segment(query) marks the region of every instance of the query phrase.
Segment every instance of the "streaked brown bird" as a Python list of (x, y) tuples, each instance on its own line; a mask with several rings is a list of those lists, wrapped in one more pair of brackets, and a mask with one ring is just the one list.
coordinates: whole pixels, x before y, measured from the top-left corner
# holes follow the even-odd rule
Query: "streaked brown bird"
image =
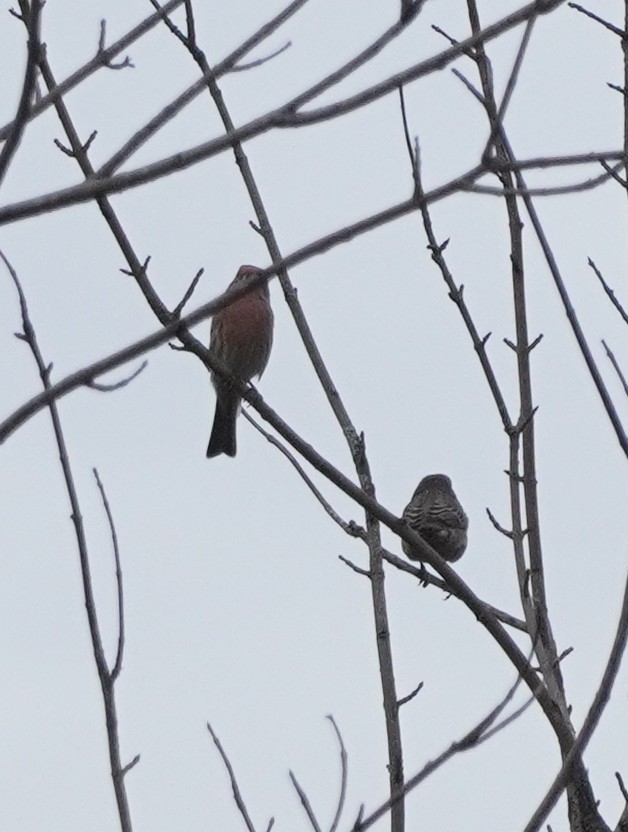
[[(273, 340), (273, 314), (270, 303), (269, 284), (265, 281), (215, 314), (212, 319), (209, 351), (218, 358), (235, 378), (247, 382), (255, 376), (261, 377), (268, 362)], [(212, 372), (211, 379), (217, 395), (213, 425), (206, 456), (210, 458), (223, 453), (233, 458), (236, 454), (236, 422), (242, 398), (234, 389), (231, 382)], [(229, 288), (245, 282), (261, 272), (259, 268), (249, 265), (242, 265)]]
[[(453, 490), (450, 478), (442, 474), (434, 474), (425, 477), (421, 480), (403, 513), (403, 517), (414, 530), (447, 561), (457, 561), (463, 554), (467, 545), (468, 519)], [(412, 560), (421, 560), (420, 556), (403, 540), (402, 545), (404, 553)]]

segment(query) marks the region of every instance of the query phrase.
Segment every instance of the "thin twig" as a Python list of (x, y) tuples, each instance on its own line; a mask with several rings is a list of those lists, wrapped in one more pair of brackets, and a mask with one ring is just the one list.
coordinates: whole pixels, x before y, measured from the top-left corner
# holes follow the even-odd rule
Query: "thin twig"
[[(206, 89), (207, 76), (204, 75), (171, 102), (134, 134), (125, 143), (99, 170), (99, 176), (111, 175), (150, 138), (202, 92)], [(309, 0), (293, 0), (287, 6), (269, 21), (259, 28), (256, 32), (211, 69), (211, 76), (218, 78), (233, 71), (240, 60), (272, 34), (303, 6)], [(158, 11), (155, 16), (162, 19)], [(167, 13), (167, 5), (162, 10)]]
[(625, 393), (628, 397), (628, 382), (617, 361), (614, 354), (610, 349), (604, 339), (602, 339), (602, 343), (605, 349), (607, 355), (615, 371), (619, 378)]
[(321, 828), (314, 813), (309, 800), (306, 794), (298, 782), (292, 771), (290, 769), (289, 774), (290, 778), (303, 806), (307, 816), (315, 832), (322, 832)]
[[(235, 803), (241, 814), (249, 832), (256, 832), (241, 794), (232, 765), (218, 737), (213, 730), (208, 721), (207, 728), (222, 759), (229, 776)], [(273, 821), (272, 820), (269, 829)]]
[[(0, 224), (54, 210), (66, 205), (75, 204), (108, 194), (120, 192), (182, 170), (225, 150), (233, 145), (277, 127), (299, 127), (336, 118), (363, 107), (398, 89), (399, 85), (414, 81), (446, 66), (470, 48), (492, 40), (525, 21), (541, 9), (543, 13), (548, 13), (562, 4), (565, 0), (548, 0), (540, 6), (537, 0), (512, 13), (482, 31), (440, 54), (416, 65), (354, 96), (334, 104), (305, 112), (296, 113), (295, 109), (323, 92), (355, 68), (376, 53), (372, 50), (357, 57), (351, 65), (325, 79), (325, 87), (316, 86), (274, 111), (252, 121), (220, 137), (138, 169), (112, 176), (104, 176), (102, 171), (107, 169), (107, 161), (92, 181), (0, 208)], [(398, 32), (390, 30), (391, 37)]]
[(148, 366), (148, 361), (144, 360), (137, 369), (130, 374), (130, 375), (118, 382), (109, 384), (99, 383), (92, 381), (86, 383), (86, 386), (100, 392), (112, 392), (127, 386), (131, 382)]
[(370, 571), (362, 568), (358, 566), (348, 559), (341, 555), (338, 555), (339, 560), (340, 560), (344, 563), (351, 569), (358, 574), (362, 576), (366, 577), (370, 579), (371, 575)]
[(243, 72), (263, 65), (281, 54), (292, 46), (292, 42), (288, 40), (285, 44), (267, 55), (252, 61), (235, 65), (229, 72), (233, 73)]
[(28, 36), (26, 65), (20, 98), (15, 117), (12, 123), (10, 131), (0, 153), (0, 186), (3, 181), (12, 159), (16, 151), (27, 123), (29, 107), (36, 83), (37, 66), (41, 51), (40, 34), (40, 20), (43, 0), (34, 0), (29, 4), (24, 0), (20, 0), (21, 17), (27, 30)]
[[(53, 104), (61, 97), (81, 83), (95, 71), (105, 66), (122, 51), (159, 23), (160, 15), (152, 14), (103, 52), (98, 54), (86, 64), (75, 72), (35, 103), (31, 104), (26, 117), (27, 122), (33, 120)], [(0, 128), (0, 141), (7, 138), (14, 126), (14, 121)], [(171, 11), (183, 3), (183, 0), (170, 0), (164, 8)]]
[(625, 584), (621, 611), (614, 640), (601, 681), (583, 724), (553, 783), (525, 828), (523, 832), (537, 832), (543, 822), (559, 798), (563, 790), (570, 780), (574, 766), (581, 760), (582, 755), (597, 726), (610, 697), (611, 692), (618, 673), (628, 638), (628, 578)]
[[(423, 782), (433, 773), (456, 754), (473, 748), (480, 744), (483, 737), (513, 697), (521, 682), (521, 677), (518, 677), (513, 685), (502, 700), (491, 711), (460, 739), (455, 741), (434, 760), (429, 762), (418, 772), (407, 780), (403, 790), (406, 795)], [(361, 813), (356, 820), (352, 828), (352, 832), (363, 832), (386, 814), (391, 807), (391, 801), (388, 800), (364, 818)], [(500, 731), (514, 720), (508, 719), (502, 722)], [(516, 717), (522, 713), (524, 709), (518, 709)]]
[(575, 2), (568, 2), (567, 6), (594, 20), (619, 37), (624, 38), (625, 34), (622, 30), (600, 17), (591, 12)]
[(366, 531), (354, 521), (346, 521), (339, 515), (310, 478), (300, 463), (284, 444), (262, 427), (247, 411), (243, 409), (242, 414), (246, 420), (274, 446), (285, 456), (325, 511), (342, 530), (350, 536), (364, 540), (366, 536)]
[(415, 145), (413, 150), (407, 117), (403, 87), (399, 91), (403, 131), (410, 162), (415, 189), (415, 193), (428, 241), (428, 247), (432, 254), (432, 258), (438, 267), (449, 290), (451, 299), (455, 302), (472, 341), (504, 427), (508, 432), (512, 424), (505, 400), (486, 351), (486, 340), (480, 337), (463, 296), (462, 289), (457, 287), (444, 256), (444, 246), (438, 244), (432, 225), (421, 177), (421, 164), (418, 139), (415, 140)]
[[(106, 659), (98, 619), (90, 569), (87, 540), (74, 479), (56, 402), (51, 400), (49, 408), (61, 466), (69, 501), (79, 557), (84, 598), (93, 653), (102, 693), (111, 773), (122, 832), (132, 832), (132, 824), (124, 777), (126, 772), (121, 763), (115, 690), (115, 677), (109, 670)], [(28, 311), (26, 299), (17, 274), (1, 250), (0, 257), (4, 262), (13, 280), (19, 295), (23, 326), (22, 338), (28, 345), (35, 359), (43, 386), (50, 388), (50, 365), (44, 361)]]
[(178, 318), (186, 305), (192, 296), (196, 288), (198, 283), (204, 272), (204, 268), (199, 269), (179, 304), (173, 309), (172, 313), (173, 317)]
[(410, 693), (403, 697), (399, 700), (398, 704), (400, 708), (404, 705), (408, 703), (417, 696), (422, 689), (425, 683), (422, 680)]
[(110, 673), (111, 682), (114, 682), (118, 677), (120, 673), (122, 665), (125, 639), (123, 583), (119, 548), (116, 530), (108, 499), (103, 485), (96, 467), (93, 472), (101, 497), (109, 525), (113, 548), (115, 563), (117, 591), (118, 611), (118, 645), (114, 665)]
[(588, 260), (588, 264), (595, 273), (605, 292), (612, 304), (620, 314), (624, 322), (628, 324), (628, 314), (622, 305), (616, 297), (613, 290), (606, 281), (594, 261), (589, 256)]
[(328, 714), (327, 718), (331, 723), (337, 738), (339, 744), (341, 768), (341, 786), (336, 811), (328, 832), (336, 832), (343, 810), (346, 796), (348, 773), (348, 759), (346, 750), (341, 733), (332, 714)]

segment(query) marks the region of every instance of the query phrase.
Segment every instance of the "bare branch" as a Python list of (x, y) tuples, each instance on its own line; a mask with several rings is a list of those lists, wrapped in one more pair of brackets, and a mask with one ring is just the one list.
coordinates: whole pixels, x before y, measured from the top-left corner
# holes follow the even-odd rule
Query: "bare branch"
[(315, 832), (322, 832), (321, 828), (315, 816), (308, 798), (292, 771), (290, 769), (289, 774), (290, 778), (303, 806), (307, 816)]
[[(408, 779), (404, 787), (404, 794), (408, 794), (457, 753), (471, 749), (480, 744), (486, 733), (513, 697), (521, 682), (521, 678), (519, 676), (506, 695), (496, 707), (459, 740), (455, 741), (434, 760), (427, 763), (419, 772)], [(362, 811), (352, 828), (352, 832), (362, 832), (367, 829), (388, 812), (391, 807), (390, 799), (380, 806), (365, 818), (362, 817)], [(503, 721), (500, 730), (509, 724), (525, 710), (520, 708), (513, 717)]]
[(403, 129), (410, 161), (415, 188), (415, 197), (418, 204), (433, 260), (437, 265), (448, 288), (451, 298), (457, 306), (471, 339), (505, 429), (507, 430), (513, 425), (504, 398), (486, 351), (486, 339), (481, 339), (468, 308), (463, 299), (462, 287), (457, 287), (443, 254), (447, 243), (439, 245), (435, 235), (421, 178), (421, 163), (418, 139), (416, 139), (413, 152), (404, 100), (403, 87), (399, 88)]
[[(108, 670), (100, 629), (93, 590), (86, 535), (75, 484), (56, 402), (52, 401), (48, 404), (67, 493), (71, 508), (71, 517), (74, 528), (79, 557), (84, 598), (93, 653), (102, 693), (111, 773), (122, 832), (132, 832), (130, 810), (124, 780), (125, 772), (121, 763), (115, 690), (115, 675)], [(50, 389), (50, 365), (44, 361), (28, 311), (26, 299), (18, 277), (5, 255), (1, 250), (0, 255), (11, 275), (19, 296), (24, 332), (24, 337), (35, 359), (43, 386)]]
[[(94, 72), (104, 66), (126, 48), (159, 23), (160, 19), (159, 15), (153, 14), (103, 52), (98, 54), (84, 66), (75, 72), (30, 107), (26, 119), (29, 122), (38, 116), (65, 94), (82, 82)], [(0, 128), (0, 141), (7, 138), (14, 126), (14, 121)], [(182, 4), (184, 0), (169, 0), (165, 7), (170, 11)]]
[(28, 32), (28, 51), (26, 65), (20, 98), (17, 109), (16, 115), (5, 143), (0, 153), (0, 186), (3, 181), (10, 164), (19, 144), (27, 122), (28, 111), (36, 83), (37, 66), (41, 51), (40, 34), (40, 18), (43, 5), (42, 0), (32, 0), (31, 5), (21, 4), (22, 18)]
[[(118, 70), (130, 67), (131, 68), (135, 67), (128, 55), (122, 61), (115, 63), (110, 59), (105, 58), (103, 61), (103, 65), (108, 68), (114, 70)], [(102, 55), (107, 52), (105, 46), (106, 38), (106, 20), (102, 19), (100, 23), (100, 34), (97, 55), (102, 57)]]
[(246, 71), (260, 66), (270, 61), (281, 54), (292, 46), (292, 41), (288, 41), (283, 45), (268, 55), (246, 63), (241, 63), (234, 66), (229, 70), (230, 73), (234, 73)]
[(330, 827), (329, 832), (336, 832), (343, 810), (346, 796), (348, 767), (347, 753), (341, 733), (334, 718), (331, 714), (326, 717), (331, 723), (338, 741), (340, 750), (341, 774), (341, 785), (339, 797), (335, 814)]
[(527, 20), (531, 16), (540, 12), (546, 13), (561, 5), (565, 0), (546, 0), (542, 4), (535, 0), (514, 13), (505, 17), (459, 44), (344, 101), (304, 113), (295, 111), (359, 67), (404, 28), (399, 24), (390, 30), (377, 42), (340, 70), (282, 107), (222, 136), (135, 170), (113, 176), (103, 176), (111, 162), (105, 163), (92, 181), (7, 206), (0, 210), (0, 224), (87, 201), (96, 197), (119, 192), (156, 180), (173, 172), (183, 170), (232, 146), (277, 127), (298, 127), (339, 117), (373, 102), (408, 83), (446, 66), (470, 48), (489, 41)]
[(398, 703), (399, 707), (401, 707), (406, 704), (410, 702), (420, 692), (424, 685), (422, 680), (410, 693), (400, 699)]
[(370, 571), (361, 568), (343, 556), (339, 554), (338, 558), (343, 562), (351, 569), (355, 572), (370, 579), (371, 575)]
[[(350, 536), (364, 540), (366, 536), (366, 530), (353, 521), (346, 521), (339, 515), (306, 473), (303, 467), (289, 450), (271, 434), (255, 421), (249, 413), (242, 411), (243, 415), (264, 437), (286, 457), (326, 512), (337, 525)], [(361, 571), (355, 567), (356, 571)]]
[(617, 361), (613, 353), (608, 346), (605, 340), (602, 340), (602, 343), (605, 349), (606, 353), (622, 384), (625, 393), (628, 395), (628, 382)]
[(593, 260), (589, 256), (588, 260), (588, 264), (594, 272), (611, 302), (621, 316), (624, 322), (628, 324), (628, 315), (622, 305), (617, 299), (613, 290), (605, 280), (601, 272)]
[(98, 383), (93, 380), (86, 382), (86, 386), (100, 392), (113, 392), (126, 386), (134, 380), (148, 365), (148, 361), (144, 360), (136, 370), (134, 371), (127, 377), (118, 382), (110, 384)]
[(565, 757), (561, 769), (523, 832), (537, 832), (559, 798), (563, 790), (570, 780), (574, 766), (579, 760), (594, 732), (610, 697), (625, 649), (628, 636), (628, 578), (625, 585), (621, 611), (614, 640), (600, 684), (583, 724), (569, 752)]
[[(208, 721), (207, 728), (220, 755), (230, 778), (232, 790), (235, 802), (241, 814), (249, 832), (256, 832), (255, 828), (252, 822), (241, 794), (234, 772), (233, 768), (227, 755), (223, 748), (219, 739)], [(272, 819), (268, 828), (271, 828), (273, 822)]]
[(486, 507), (486, 511), (489, 518), (493, 526), (502, 534), (508, 538), (512, 540), (514, 536), (512, 531), (506, 529), (500, 525), (488, 507)]
[[(123, 657), (125, 636), (124, 619), (124, 607), (123, 584), (120, 555), (118, 541), (113, 517), (103, 484), (100, 479), (97, 469), (94, 467), (93, 472), (101, 497), (109, 525), (113, 548), (115, 563), (118, 601), (118, 644), (115, 662), (110, 674), (111, 681), (115, 682), (121, 671)], [(139, 759), (139, 755), (133, 764)]]
[(192, 296), (201, 277), (204, 273), (204, 268), (201, 268), (196, 274), (182, 299), (172, 311), (172, 317), (179, 318), (182, 311)]
[(574, 2), (568, 2), (567, 6), (594, 20), (619, 37), (624, 39), (625, 34), (622, 30), (586, 9), (580, 5)]

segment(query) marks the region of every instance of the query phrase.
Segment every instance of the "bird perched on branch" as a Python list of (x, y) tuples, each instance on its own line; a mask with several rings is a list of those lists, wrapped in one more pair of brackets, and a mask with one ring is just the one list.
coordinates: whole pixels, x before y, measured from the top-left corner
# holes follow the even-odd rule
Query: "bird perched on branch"
[[(414, 531), (418, 533), (446, 561), (457, 561), (463, 554), (467, 545), (468, 519), (453, 490), (450, 478), (442, 474), (435, 474), (423, 477), (403, 513), (403, 517)], [(420, 555), (403, 540), (402, 545), (404, 553), (412, 560), (421, 560)]]
[[(248, 383), (254, 376), (261, 376), (268, 362), (273, 340), (273, 314), (270, 303), (268, 283), (264, 281), (214, 315), (212, 320), (209, 350), (221, 362), (234, 378)], [(217, 396), (213, 426), (206, 454), (208, 458), (224, 453), (232, 457), (236, 455), (236, 420), (240, 409), (241, 397), (233, 387), (233, 382), (212, 371), (211, 378)], [(242, 265), (228, 288), (244, 284), (262, 271), (250, 265)]]

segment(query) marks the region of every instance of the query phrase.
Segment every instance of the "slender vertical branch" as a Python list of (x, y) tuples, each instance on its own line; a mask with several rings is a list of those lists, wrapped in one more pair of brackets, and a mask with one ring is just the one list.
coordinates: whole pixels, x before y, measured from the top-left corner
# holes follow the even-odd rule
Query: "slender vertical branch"
[(26, 125), (31, 100), (35, 87), (38, 60), (41, 52), (40, 33), (40, 20), (43, 4), (42, 0), (20, 0), (20, 16), (26, 27), (28, 35), (28, 49), (26, 66), (18, 108), (8, 136), (0, 154), (0, 186), (3, 181), (10, 164), (19, 144)]
[[(79, 557), (85, 604), (94, 658), (103, 699), (111, 773), (122, 832), (132, 832), (132, 825), (124, 778), (129, 769), (138, 761), (138, 757), (125, 768), (122, 764), (120, 754), (117, 709), (114, 689), (116, 677), (108, 668), (101, 636), (92, 584), (87, 541), (77, 493), (56, 402), (52, 401), (49, 408), (66, 488), (71, 508), (71, 517), (74, 527)], [(22, 313), (23, 333), (20, 337), (29, 345), (35, 359), (43, 385), (47, 390), (50, 385), (50, 365), (46, 364), (39, 348), (34, 328), (30, 319), (25, 296), (18, 277), (4, 254), (0, 250), (0, 255), (10, 273), (18, 291)]]
[[(558, 708), (566, 730), (567, 742), (559, 738), (562, 756), (566, 758), (573, 748), (575, 735), (565, 695), (563, 679), (549, 617), (545, 588), (540, 531), (537, 484), (530, 353), (533, 347), (529, 342), (523, 265), (522, 226), (516, 198), (513, 194), (513, 175), (509, 170), (499, 169), (498, 175), (504, 190), (504, 197), (507, 207), (512, 246), (513, 288), (516, 324), (516, 347), (521, 405), (519, 428), (522, 436), (523, 464), (523, 486), (525, 501), (527, 527), (526, 531), (530, 561), (530, 586), (533, 600), (537, 629), (532, 633), (544, 680), (550, 695)], [(573, 773), (568, 792), (568, 807), (571, 825), (575, 829), (599, 830), (606, 832), (607, 827), (599, 812), (587, 773), (580, 755), (574, 754)], [(500, 137), (496, 142), (497, 160), (514, 163), (514, 157), (499, 119), (488, 61), (483, 44), (478, 44), (475, 53), (482, 86), (484, 102), (491, 128)], [(475, 0), (466, 0), (472, 32), (481, 31), (478, 12)], [(514, 180), (520, 189), (526, 189), (521, 172), (515, 171)], [(524, 202), (534, 225), (530, 196), (523, 194)], [(538, 236), (542, 230), (538, 221), (534, 226)], [(516, 486), (511, 475), (511, 488)]]
[(108, 499), (97, 469), (93, 468), (93, 472), (99, 490), (109, 525), (112, 541), (114, 555), (116, 576), (118, 609), (118, 643), (115, 661), (110, 674), (112, 682), (116, 681), (120, 673), (123, 659), (125, 636), (124, 609), (124, 596), (120, 554), (116, 529)]
[[(405, 809), (403, 797), (403, 758), (398, 706), (386, 603), (384, 573), (379, 522), (373, 515), (366, 512), (367, 543), (369, 550), (371, 588), (379, 666), (388, 743), (388, 764), (391, 801), (391, 832), (403, 832), (405, 824)], [(351, 452), (362, 490), (374, 498), (375, 490), (364, 446), (364, 438), (358, 435), (322, 357), (286, 269), (281, 267), (277, 272), (285, 298), (309, 357), (333, 412), (342, 429)], [(259, 227), (275, 266), (281, 261), (282, 255), (246, 154), (241, 143), (233, 142), (234, 159), (241, 173), (257, 218)], [(227, 133), (233, 132), (234, 125), (220, 89), (205, 55), (196, 42), (176, 31), (176, 36), (183, 41), (207, 81), (207, 86)], [(404, 26), (394, 27), (400, 31)]]
[[(558, 705), (566, 710), (562, 675), (557, 660), (557, 652), (550, 626), (545, 591), (537, 490), (532, 388), (523, 251), (522, 224), (516, 199), (510, 192), (513, 188), (513, 175), (508, 171), (500, 171), (499, 178), (504, 189), (511, 243), (512, 282), (516, 332), (516, 351), (520, 400), (519, 422), (521, 433), (523, 461), (523, 488), (526, 508), (527, 538), (530, 561), (530, 584), (536, 617), (535, 624), (539, 636), (536, 640), (539, 660), (546, 684)], [(508, 154), (501, 139), (501, 126), (495, 101), (488, 59), (481, 43), (474, 51), (491, 131), (496, 134), (495, 148), (498, 160), (508, 160)], [(467, 4), (472, 32), (482, 31), (475, 0), (468, 0)], [(511, 506), (518, 503), (512, 492), (520, 487), (519, 475), (513, 476), (513, 461), (511, 457)], [(536, 634), (532, 629), (531, 635), (535, 640)]]

